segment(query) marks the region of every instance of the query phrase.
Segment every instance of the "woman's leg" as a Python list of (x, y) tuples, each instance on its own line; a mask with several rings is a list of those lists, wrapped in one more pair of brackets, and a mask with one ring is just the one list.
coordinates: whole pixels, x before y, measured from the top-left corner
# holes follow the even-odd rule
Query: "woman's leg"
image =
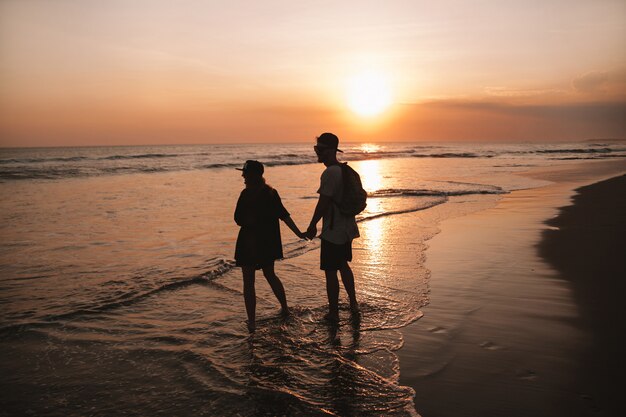
[(261, 268), (265, 277), (273, 291), (276, 297), (280, 303), (282, 308), (282, 311), (285, 315), (288, 311), (288, 309), (285, 292), (282, 283), (275, 273), (274, 268), (274, 264), (273, 262)]
[(248, 327), (252, 332), (255, 328), (255, 316), (256, 304), (255, 281), (255, 268), (252, 266), (242, 266), (243, 282), (243, 286), (244, 298), (245, 306), (248, 318)]

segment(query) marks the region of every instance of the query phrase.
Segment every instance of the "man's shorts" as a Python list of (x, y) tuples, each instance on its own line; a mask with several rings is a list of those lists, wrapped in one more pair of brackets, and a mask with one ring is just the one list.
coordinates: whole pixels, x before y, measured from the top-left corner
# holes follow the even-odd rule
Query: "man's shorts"
[(352, 242), (351, 240), (343, 244), (334, 244), (321, 238), (321, 245), (320, 268), (322, 270), (339, 270), (347, 262), (352, 261)]

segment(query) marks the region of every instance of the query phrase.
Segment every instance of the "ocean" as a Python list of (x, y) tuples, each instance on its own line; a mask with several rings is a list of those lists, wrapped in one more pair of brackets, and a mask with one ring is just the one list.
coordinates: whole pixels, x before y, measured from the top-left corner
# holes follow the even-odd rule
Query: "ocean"
[(362, 238), (355, 240), (353, 267), (362, 320), (352, 320), (344, 292), (340, 295), (340, 326), (331, 328), (321, 319), (327, 311), (324, 277), (318, 266), (319, 242), (300, 240), (282, 225), (285, 259), (276, 263), (276, 271), (284, 285), (292, 313), (287, 319), (279, 315), (279, 305), (262, 276), (257, 275), (257, 331), (251, 335), (246, 329), (240, 270), (233, 265), (234, 246), (238, 229), (232, 217), (243, 182), (238, 168), (248, 159), (257, 159), (266, 165), (265, 179), (277, 189), (300, 230), (306, 229), (315, 205), (322, 165), (317, 163), (311, 144), (266, 144), (0, 149), (0, 415), (99, 416), (137, 415), (276, 416), (288, 415), (387, 416), (416, 415), (412, 389), (398, 384), (402, 366), (395, 353), (403, 346), (402, 328), (420, 318), (428, 300), (430, 273), (423, 264), (427, 246), (442, 220), (495, 205), (506, 193), (548, 184), (520, 174), (533, 168), (626, 157), (626, 142), (601, 141), (549, 144), (427, 144), (423, 143), (345, 144), (340, 158), (358, 170), (369, 196), (367, 209), (357, 217)]

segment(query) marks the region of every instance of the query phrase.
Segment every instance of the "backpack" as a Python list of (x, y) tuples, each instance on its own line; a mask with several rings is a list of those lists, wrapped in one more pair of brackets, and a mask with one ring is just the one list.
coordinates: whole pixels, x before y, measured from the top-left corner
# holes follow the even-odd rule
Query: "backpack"
[(367, 193), (363, 188), (359, 174), (346, 163), (341, 163), (340, 165), (342, 173), (343, 185), (343, 196), (340, 202), (336, 203), (341, 213), (348, 216), (355, 216), (363, 211), (366, 207)]

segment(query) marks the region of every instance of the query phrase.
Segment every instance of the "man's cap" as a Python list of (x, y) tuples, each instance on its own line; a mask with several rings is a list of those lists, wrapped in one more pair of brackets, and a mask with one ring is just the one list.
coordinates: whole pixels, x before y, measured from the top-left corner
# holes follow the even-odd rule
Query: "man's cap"
[(242, 168), (236, 168), (236, 169), (244, 172), (245, 173), (255, 173), (261, 176), (264, 172), (264, 167), (262, 163), (258, 161), (254, 160), (247, 160), (244, 164)]
[(338, 147), (339, 140), (337, 136), (331, 133), (326, 132), (317, 137), (317, 146), (325, 147), (330, 148), (343, 153)]

